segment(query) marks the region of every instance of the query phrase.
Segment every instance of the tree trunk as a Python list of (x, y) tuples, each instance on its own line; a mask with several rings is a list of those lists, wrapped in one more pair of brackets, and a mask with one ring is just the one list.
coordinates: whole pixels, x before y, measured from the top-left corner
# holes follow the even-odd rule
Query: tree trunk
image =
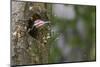
[[(11, 18), (12, 16), (11, 29), (11, 52), (12, 50), (11, 55), (11, 64), (14, 65), (20, 65), (35, 64), (48, 63), (49, 46), (48, 43), (51, 33), (50, 35), (50, 24), (49, 24), (45, 26), (41, 29), (39, 29), (39, 32), (37, 37), (39, 38), (37, 39), (35, 39), (30, 36), (27, 32), (27, 23), (28, 25), (27, 21), (23, 21), (23, 19), (28, 19), (32, 14), (33, 13), (37, 11), (37, 10), (42, 11), (46, 9), (45, 4), (41, 3), (37, 3), (23, 2), (18, 2), (12, 1), (12, 11)], [(32, 6), (32, 11), (29, 10), (30, 6)], [(43, 16), (44, 19), (47, 14), (48, 13), (46, 12), (45, 12), (46, 15)]]

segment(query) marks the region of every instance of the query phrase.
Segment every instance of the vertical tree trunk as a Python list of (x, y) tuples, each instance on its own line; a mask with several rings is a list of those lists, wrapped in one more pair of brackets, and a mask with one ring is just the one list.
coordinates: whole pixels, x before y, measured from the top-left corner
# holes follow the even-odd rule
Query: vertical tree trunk
[[(11, 52), (12, 50), (11, 55), (11, 59), (12, 57), (11, 61), (12, 65), (20, 65), (35, 64), (48, 63), (48, 61), (49, 47), (48, 43), (50, 36), (50, 25), (44, 26), (44, 28), (40, 29), (39, 30), (38, 37), (37, 35), (38, 39), (35, 39), (30, 36), (27, 32), (27, 21), (23, 21), (21, 20), (26, 19), (30, 17), (32, 13), (36, 12), (36, 9), (40, 9), (42, 12), (42, 9), (45, 9), (45, 4), (35, 3), (22, 2), (18, 2), (12, 1), (12, 13), (11, 17), (12, 15), (11, 30)], [(32, 6), (33, 7), (33, 11), (31, 11), (29, 10), (29, 6)]]
[(11, 25), (12, 29), (11, 27), (11, 34), (12, 32), (11, 37), (12, 38), (11, 41), (12, 39), (11, 46), (12, 50), (10, 51), (12, 51), (11, 55), (12, 59), (12, 64), (16, 64), (14, 65), (20, 64), (18, 65), (22, 64), (26, 64), (30, 62), (30, 58), (28, 52), (26, 50), (27, 44), (28, 46), (26, 39), (27, 38), (26, 33), (25, 22), (19, 21), (24, 18), (24, 11), (25, 3), (21, 2), (20, 3), (18, 2), (12, 2), (12, 21)]

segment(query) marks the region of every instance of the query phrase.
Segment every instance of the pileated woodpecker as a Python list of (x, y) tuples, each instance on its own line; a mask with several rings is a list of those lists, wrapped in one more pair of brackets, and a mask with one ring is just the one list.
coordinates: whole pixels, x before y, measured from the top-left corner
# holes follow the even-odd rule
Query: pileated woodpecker
[(33, 16), (29, 18), (28, 23), (28, 28), (27, 26), (28, 32), (33, 38), (37, 39), (39, 37), (37, 37), (39, 32), (42, 32), (37, 29), (39, 29), (43, 27), (45, 27), (43, 26), (47, 23), (49, 23), (48, 18), (45, 14), (46, 17), (45, 18), (38, 14), (39, 13), (35, 13), (32, 15)]

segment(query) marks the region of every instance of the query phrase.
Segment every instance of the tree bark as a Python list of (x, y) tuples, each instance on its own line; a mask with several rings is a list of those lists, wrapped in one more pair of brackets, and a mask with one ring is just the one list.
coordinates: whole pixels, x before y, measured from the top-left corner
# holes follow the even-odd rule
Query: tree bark
[[(11, 64), (14, 65), (22, 65), (33, 64), (37, 64), (48, 63), (48, 61), (49, 47), (48, 42), (50, 38), (50, 26), (49, 24), (45, 26), (41, 29), (39, 29), (39, 32), (37, 37), (39, 38), (37, 39), (35, 39), (30, 36), (27, 32), (27, 23), (28, 25), (27, 21), (21, 21), (24, 19), (28, 19), (32, 14), (33, 13), (37, 11), (37, 10), (42, 11), (43, 11), (47, 8), (45, 8), (45, 4), (41, 3), (37, 3), (23, 2), (18, 2), (12, 1), (12, 11), (11, 15), (12, 19), (11, 22), (12, 20), (11, 25)], [(32, 9), (32, 11), (29, 10), (29, 8), (30, 6), (34, 7)], [(48, 13), (46, 12), (45, 12), (46, 15), (43, 16), (44, 19), (47, 14)]]

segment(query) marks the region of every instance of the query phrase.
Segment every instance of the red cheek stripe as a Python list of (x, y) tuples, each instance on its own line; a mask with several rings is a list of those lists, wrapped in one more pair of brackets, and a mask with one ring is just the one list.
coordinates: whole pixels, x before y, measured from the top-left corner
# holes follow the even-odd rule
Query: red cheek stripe
[(36, 20), (34, 25), (37, 27), (40, 27), (44, 25), (44, 21), (40, 20)]

